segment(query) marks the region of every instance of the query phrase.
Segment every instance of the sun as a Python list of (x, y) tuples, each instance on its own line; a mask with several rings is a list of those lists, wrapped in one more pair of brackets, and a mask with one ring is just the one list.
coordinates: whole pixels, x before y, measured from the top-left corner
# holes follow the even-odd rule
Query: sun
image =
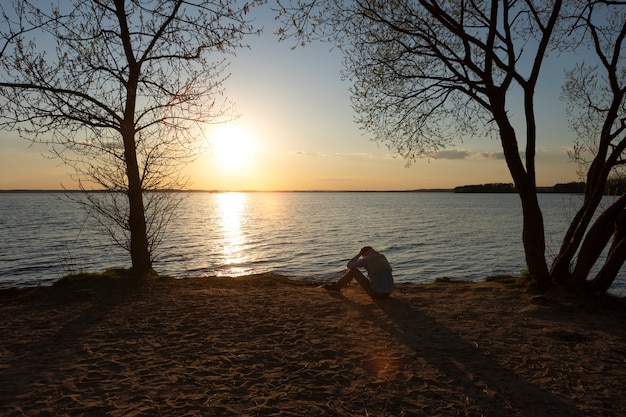
[(230, 123), (219, 127), (212, 138), (212, 154), (215, 161), (223, 168), (234, 169), (238, 169), (247, 165), (251, 162), (255, 149), (254, 141), (249, 131), (242, 126), (234, 123)]

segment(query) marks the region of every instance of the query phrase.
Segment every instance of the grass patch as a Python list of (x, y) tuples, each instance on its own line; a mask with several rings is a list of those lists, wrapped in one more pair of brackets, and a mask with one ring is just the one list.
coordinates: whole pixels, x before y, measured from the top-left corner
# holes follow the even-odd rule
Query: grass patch
[(129, 270), (125, 269), (117, 268), (115, 269), (108, 269), (101, 273), (89, 272), (70, 273), (64, 276), (53, 284), (53, 286), (59, 287), (92, 282), (106, 280), (114, 280), (124, 278), (130, 278), (131, 274)]
[(523, 278), (519, 276), (505, 275), (492, 275), (494, 276), (489, 276), (485, 278), (486, 283), (487, 282), (493, 282), (505, 284), (523, 284)]
[(452, 279), (448, 277), (438, 277), (434, 279), (434, 283), (467, 283), (471, 281), (465, 280), (460, 280), (462, 279), (456, 280)]
[(534, 290), (544, 292), (548, 289), (549, 285), (542, 284), (534, 280), (527, 269), (523, 269), (520, 273), (520, 275), (513, 275), (503, 274), (488, 276), (485, 279), (486, 282), (493, 282), (510, 285), (514, 285), (523, 286), (530, 290)]
[(132, 269), (120, 268), (113, 268), (100, 272), (87, 272), (71, 273), (64, 276), (54, 283), (52, 287), (83, 287), (96, 285), (110, 285), (110, 284), (126, 286), (131, 286), (134, 284), (148, 283), (157, 280), (168, 281), (176, 278), (166, 275), (160, 276), (154, 272), (144, 276), (140, 276), (134, 273)]

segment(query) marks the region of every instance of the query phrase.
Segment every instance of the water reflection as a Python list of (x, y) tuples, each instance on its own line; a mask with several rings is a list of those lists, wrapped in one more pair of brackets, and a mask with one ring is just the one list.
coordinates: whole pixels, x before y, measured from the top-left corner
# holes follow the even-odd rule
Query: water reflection
[(220, 243), (223, 269), (217, 270), (217, 276), (236, 276), (250, 273), (249, 268), (240, 267), (248, 261), (245, 251), (245, 246), (246, 240), (242, 230), (242, 225), (246, 203), (246, 194), (242, 193), (231, 192), (217, 194), (217, 208), (221, 229), (222, 227), (222, 238)]

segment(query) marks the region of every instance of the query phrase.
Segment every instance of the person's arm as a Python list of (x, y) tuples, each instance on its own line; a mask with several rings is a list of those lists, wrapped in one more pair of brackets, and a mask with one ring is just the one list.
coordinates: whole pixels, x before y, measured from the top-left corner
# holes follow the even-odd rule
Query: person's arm
[(366, 263), (364, 259), (362, 257), (361, 259), (361, 254), (359, 253), (350, 260), (347, 265), (348, 268), (352, 268), (365, 267)]

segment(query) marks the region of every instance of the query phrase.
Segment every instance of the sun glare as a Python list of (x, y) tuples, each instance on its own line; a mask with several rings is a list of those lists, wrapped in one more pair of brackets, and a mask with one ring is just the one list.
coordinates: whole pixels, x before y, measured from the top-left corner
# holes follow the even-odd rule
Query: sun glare
[(248, 260), (245, 249), (246, 239), (241, 226), (246, 205), (246, 195), (242, 193), (221, 193), (216, 195), (218, 206), (218, 210), (223, 233), (223, 239), (217, 244), (221, 244), (222, 250), (223, 261), (225, 268), (216, 274), (219, 275), (238, 276), (249, 272), (247, 268), (240, 266)]
[(212, 154), (214, 158), (223, 168), (240, 169), (250, 163), (255, 150), (254, 147), (254, 142), (251, 135), (246, 129), (239, 125), (235, 124), (227, 124), (217, 129), (212, 141)]

